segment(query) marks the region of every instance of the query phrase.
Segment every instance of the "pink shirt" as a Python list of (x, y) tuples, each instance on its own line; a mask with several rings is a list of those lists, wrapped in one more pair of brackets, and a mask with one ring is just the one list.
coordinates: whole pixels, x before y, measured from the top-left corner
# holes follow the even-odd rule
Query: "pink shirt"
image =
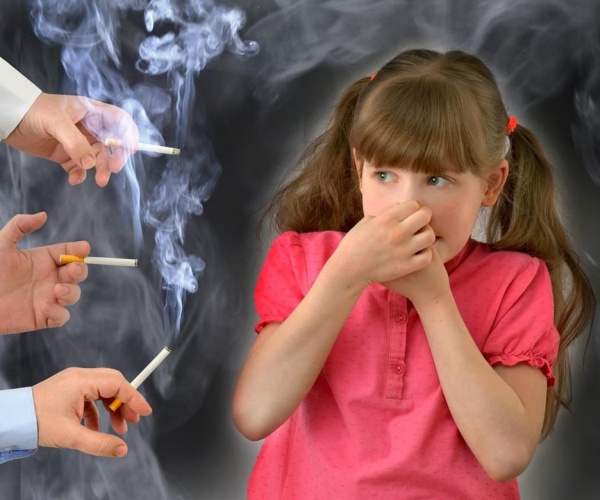
[[(422, 324), (409, 301), (378, 284), (373, 284), (364, 291), (342, 329), (319, 377), (304, 401), (289, 419), (264, 441), (249, 481), (249, 499), (312, 499), (341, 500), (441, 498), (448, 499), (519, 499), (517, 481), (495, 482), (489, 478), (459, 433), (445, 401)], [(446, 264), (454, 297), (464, 320), (478, 347), (490, 364), (513, 365), (523, 361), (541, 369), (551, 385), (555, 382), (551, 368), (556, 358), (559, 338), (553, 323), (553, 300), (548, 270), (541, 261), (522, 253), (492, 251), (489, 246), (471, 240), (459, 254)], [(259, 332), (268, 322), (283, 322), (303, 298), (344, 234), (329, 231), (303, 234), (288, 232), (278, 237), (269, 252), (259, 277), (254, 298), (260, 320), (255, 330)]]

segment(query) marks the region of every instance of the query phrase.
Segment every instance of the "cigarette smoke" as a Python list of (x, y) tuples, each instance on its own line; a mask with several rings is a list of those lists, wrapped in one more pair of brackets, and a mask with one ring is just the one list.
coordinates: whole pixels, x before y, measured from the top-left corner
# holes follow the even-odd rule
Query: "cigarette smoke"
[[(140, 127), (142, 141), (185, 147), (181, 158), (139, 156), (102, 191), (89, 182), (79, 187), (55, 187), (56, 171), (11, 151), (3, 178), (5, 204), (0, 209), (3, 222), (16, 212), (49, 209), (49, 227), (29, 240), (30, 245), (74, 239), (89, 239), (95, 255), (141, 258), (141, 274), (119, 269), (91, 270), (79, 305), (72, 309), (72, 320), (59, 332), (3, 341), (2, 366), (9, 372), (12, 358), (35, 362), (37, 380), (69, 365), (116, 366), (131, 378), (181, 329), (173, 354), (144, 385), (145, 393), (174, 411), (157, 417), (156, 427), (173, 428), (183, 422), (200, 403), (209, 383), (208, 368), (215, 359), (223, 360), (227, 339), (223, 339), (222, 310), (233, 316), (225, 284), (230, 278), (220, 262), (211, 227), (200, 217), (194, 217), (194, 232), (185, 231), (191, 217), (201, 214), (221, 171), (205, 132), (212, 126), (203, 118), (203, 96), (194, 92), (194, 78), (210, 61), (217, 65), (226, 53), (240, 58), (234, 69), (254, 84), (252, 98), (265, 110), (285, 106), (288, 97), (301, 94), (299, 81), (322, 70), (347, 77), (343, 82), (322, 80), (311, 98), (317, 102), (337, 83), (340, 91), (352, 78), (373, 72), (394, 53), (405, 47), (457, 48), (478, 54), (491, 66), (505, 92), (509, 109), (524, 125), (535, 118), (539, 105), (559, 97), (569, 99), (574, 113), (555, 121), (552, 113), (540, 131), (554, 138), (572, 134), (575, 160), (592, 186), (600, 184), (598, 106), (600, 83), (596, 21), (600, 5), (586, 0), (428, 0), (398, 2), (394, 0), (298, 0), (254, 1), (248, 8), (248, 29), (240, 36), (244, 16), (241, 10), (203, 1), (138, 1), (83, 2), (75, 0), (33, 1), (31, 18), (39, 37), (59, 48), (64, 69), (69, 79), (65, 89), (121, 105), (130, 111)], [(172, 486), (166, 484), (148, 438), (155, 429), (149, 420), (129, 430), (130, 457), (109, 463), (75, 453), (40, 450), (35, 458), (18, 464), (21, 474), (6, 474), (1, 483), (7, 497), (20, 490), (22, 498), (176, 498)], [(570, 227), (591, 258), (600, 255), (600, 241), (585, 228), (585, 216)], [(181, 352), (193, 346), (199, 354), (181, 362)], [(258, 161), (253, 164), (262, 173), (273, 167)], [(269, 146), (274, 149), (282, 136), (268, 137)], [(32, 476), (42, 478), (43, 488), (29, 480)], [(560, 495), (560, 486), (542, 496)], [(250, 205), (258, 194), (245, 192)], [(7, 464), (5, 470), (16, 470), (16, 464)], [(19, 384), (31, 383), (23, 374)], [(186, 318), (181, 315), (187, 296)], [(181, 371), (174, 384), (174, 369)], [(594, 189), (586, 197), (598, 198)], [(568, 176), (578, 176), (574, 166)], [(127, 485), (136, 476), (135, 487)]]
[[(42, 40), (59, 44), (63, 47), (61, 55), (63, 65), (74, 86), (75, 93), (114, 103), (130, 111), (139, 127), (142, 142), (165, 144), (161, 134), (154, 124), (157, 116), (174, 107), (175, 144), (186, 144), (184, 155), (159, 160), (167, 164), (158, 183), (150, 189), (140, 184), (131, 165), (126, 169), (133, 226), (138, 250), (141, 242), (140, 211), (144, 222), (155, 229), (156, 250), (153, 259), (163, 277), (166, 294), (166, 304), (163, 317), (166, 331), (175, 335), (180, 332), (185, 292), (195, 293), (198, 288), (198, 277), (206, 265), (200, 257), (187, 255), (183, 248), (187, 223), (190, 216), (203, 214), (203, 204), (210, 196), (220, 172), (220, 166), (212, 154), (209, 142), (190, 130), (189, 119), (195, 100), (194, 78), (210, 61), (228, 49), (243, 57), (257, 54), (258, 46), (252, 42), (243, 42), (238, 34), (246, 19), (241, 10), (217, 5), (210, 1), (182, 2), (163, 0), (86, 3), (76, 1), (34, 0), (32, 12), (35, 33)], [(170, 92), (147, 85), (138, 90), (131, 87), (120, 70), (122, 63), (118, 48), (120, 21), (128, 10), (142, 12), (147, 36), (140, 41), (136, 69), (149, 75), (165, 75)], [(161, 25), (166, 26), (164, 33), (156, 35), (152, 32)], [(143, 163), (143, 159), (136, 156), (136, 163)]]

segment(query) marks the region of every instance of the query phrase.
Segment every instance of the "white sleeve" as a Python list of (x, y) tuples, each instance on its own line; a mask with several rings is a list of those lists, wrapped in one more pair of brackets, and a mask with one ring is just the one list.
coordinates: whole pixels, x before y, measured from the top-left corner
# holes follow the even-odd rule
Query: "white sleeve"
[(23, 458), (32, 454), (36, 451), (38, 442), (37, 437), (37, 422), (31, 386), (26, 388), (0, 390), (0, 463), (14, 459)]
[(0, 57), (0, 139), (4, 140), (17, 126), (42, 91), (35, 85)]

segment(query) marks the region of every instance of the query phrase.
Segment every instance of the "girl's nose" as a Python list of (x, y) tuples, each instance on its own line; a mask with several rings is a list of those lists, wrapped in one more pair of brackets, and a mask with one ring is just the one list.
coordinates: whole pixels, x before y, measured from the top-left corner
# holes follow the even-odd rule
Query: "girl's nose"
[(400, 193), (401, 201), (417, 201), (420, 205), (424, 205), (424, 194), (417, 183), (412, 181), (408, 181), (403, 183), (403, 188)]

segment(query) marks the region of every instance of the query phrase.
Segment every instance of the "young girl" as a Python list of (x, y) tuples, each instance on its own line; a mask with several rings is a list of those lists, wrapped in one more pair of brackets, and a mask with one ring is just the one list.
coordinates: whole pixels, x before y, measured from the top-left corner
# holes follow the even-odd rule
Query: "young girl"
[[(492, 74), (478, 58), (455, 50), (444, 54), (427, 50), (411, 50), (399, 54), (371, 77), (354, 82), (341, 98), (329, 127), (305, 152), (302, 172), (276, 194), (269, 214), (280, 233), (269, 252), (257, 284), (255, 300), (260, 320), (255, 331), (260, 332), (240, 375), (233, 402), (234, 423), (248, 439), (265, 439), (249, 482), (249, 499), (519, 498), (516, 477), (525, 470), (541, 438), (551, 432), (559, 405), (566, 402), (568, 381), (567, 346), (587, 327), (594, 309), (593, 293), (556, 212), (552, 170), (533, 134), (508, 116)], [(486, 244), (470, 238), (482, 207), (488, 210)]]

